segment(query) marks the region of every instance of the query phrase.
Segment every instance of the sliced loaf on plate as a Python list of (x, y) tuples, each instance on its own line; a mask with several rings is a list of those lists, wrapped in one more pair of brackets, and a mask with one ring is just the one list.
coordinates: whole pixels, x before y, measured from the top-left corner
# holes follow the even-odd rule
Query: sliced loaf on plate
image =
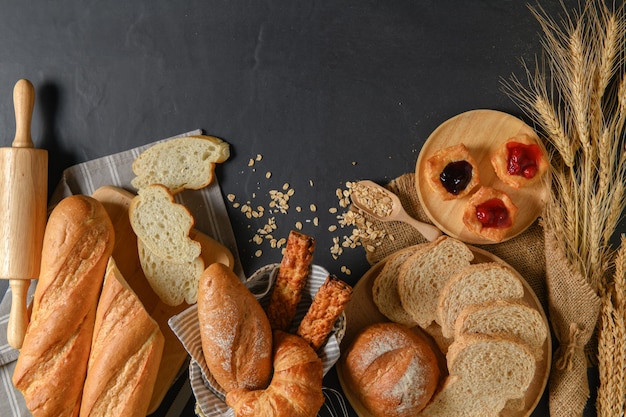
[(421, 415), (427, 417), (461, 416), (466, 417), (497, 417), (510, 400), (519, 400), (523, 398), (534, 376), (536, 364), (532, 351), (523, 341), (510, 337), (494, 337), (477, 334), (473, 335), (465, 335), (454, 342), (448, 350), (447, 357), (449, 376), (441, 390), (424, 410)]
[(439, 294), (436, 310), (436, 321), (441, 326), (443, 336), (448, 338), (454, 336), (454, 326), (458, 315), (467, 306), (492, 300), (505, 299), (521, 299), (524, 295), (524, 287), (520, 279), (510, 268), (495, 262), (489, 262), (470, 265), (460, 270), (449, 279)]
[(380, 312), (393, 322), (400, 323), (412, 328), (416, 323), (409, 313), (402, 307), (400, 297), (398, 290), (398, 281), (402, 264), (411, 256), (424, 251), (431, 246), (427, 243), (422, 243), (399, 251), (395, 253), (388, 259), (380, 272), (374, 280), (372, 288), (372, 296), (373, 300)]
[(469, 305), (462, 310), (456, 319), (455, 326), (454, 338), (459, 339), (468, 334), (485, 334), (493, 336), (513, 335), (526, 342), (533, 352), (537, 360), (541, 360), (543, 356), (543, 346), (546, 340), (548, 332), (547, 326), (543, 317), (537, 310), (520, 301), (514, 300), (496, 300), (479, 304)]
[(436, 312), (439, 295), (450, 277), (468, 265), (473, 258), (473, 253), (462, 241), (446, 236), (442, 236), (431, 244), (430, 250), (416, 253), (410, 257), (402, 264), (398, 281), (398, 291), (402, 306), (412, 317), (420, 327), (426, 328), (436, 319)]

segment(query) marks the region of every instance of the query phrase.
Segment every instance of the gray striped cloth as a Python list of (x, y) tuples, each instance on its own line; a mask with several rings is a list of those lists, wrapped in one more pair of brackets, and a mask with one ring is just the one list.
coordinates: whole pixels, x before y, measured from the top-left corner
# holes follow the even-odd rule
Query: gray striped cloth
[[(189, 379), (197, 402), (196, 413), (201, 416), (208, 417), (230, 417), (234, 416), (233, 410), (228, 407), (224, 401), (225, 395), (209, 371), (203, 355), (197, 313), (197, 306), (194, 305), (169, 320), (170, 327), (181, 341), (192, 358), (189, 367)], [(309, 307), (314, 296), (329, 274), (323, 267), (313, 264), (311, 273), (304, 288), (302, 300), (297, 308), (290, 332), (294, 333)], [(246, 281), (246, 285), (257, 298), (262, 306), (266, 307), (269, 300), (269, 293), (278, 271), (279, 264), (271, 264), (259, 269)], [(343, 314), (336, 324), (328, 340), (319, 353), (322, 360), (324, 375), (331, 369), (340, 357), (339, 345), (345, 329), (345, 318)], [(330, 392), (328, 390), (324, 393), (328, 396)]]
[[(93, 160), (71, 167), (64, 171), (62, 179), (56, 188), (50, 202), (50, 209), (64, 197), (74, 194), (91, 194), (98, 188), (105, 185), (112, 185), (135, 191), (130, 182), (134, 177), (131, 166), (134, 159), (143, 151), (157, 142), (133, 149)], [(238, 255), (235, 237), (231, 227), (226, 208), (218, 182), (214, 181), (209, 186), (197, 191), (184, 191), (176, 196), (176, 200), (186, 206), (193, 214), (196, 220), (195, 227), (199, 230), (219, 241), (232, 251), (235, 259), (235, 272), (243, 278), (242, 270)], [(11, 379), (19, 351), (10, 347), (6, 339), (7, 327), (11, 301), (11, 293), (9, 288), (0, 305), (0, 417), (24, 417), (32, 415), (26, 409), (22, 395), (12, 384)], [(180, 416), (184, 408), (192, 397), (192, 392), (187, 383), (178, 393), (165, 415), (169, 417)], [(202, 134), (199, 129), (177, 136), (186, 136)], [(30, 290), (32, 291), (36, 285), (33, 281)]]

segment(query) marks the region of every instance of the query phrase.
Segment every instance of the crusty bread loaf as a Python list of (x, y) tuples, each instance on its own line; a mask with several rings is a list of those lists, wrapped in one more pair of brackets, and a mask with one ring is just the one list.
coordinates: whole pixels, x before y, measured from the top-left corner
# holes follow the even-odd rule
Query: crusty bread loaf
[(353, 290), (351, 286), (333, 275), (329, 275), (317, 291), (309, 308), (300, 323), (295, 333), (308, 342), (315, 351), (321, 348), (352, 296)]
[(359, 333), (345, 353), (343, 369), (347, 384), (374, 417), (407, 417), (416, 415), (429, 402), (439, 383), (440, 371), (436, 355), (427, 341), (407, 327), (399, 324), (387, 322), (369, 325)]
[(429, 417), (470, 416), (472, 417), (498, 416), (509, 400), (518, 400), (523, 398), (534, 376), (536, 365), (534, 357), (528, 346), (517, 339), (506, 337), (492, 337), (484, 335), (465, 335), (451, 345), (447, 355), (448, 366), (450, 375), (441, 391), (434, 397), (432, 402), (424, 409), (422, 416)]
[(473, 258), (473, 254), (463, 242), (447, 236), (442, 236), (432, 243), (432, 247), (426, 251), (417, 253), (406, 260), (401, 267), (398, 282), (398, 290), (402, 306), (413, 318), (420, 327), (426, 328), (436, 319), (436, 310), (440, 292), (451, 276), (470, 263)]
[(206, 186), (212, 182), (214, 177), (215, 164), (225, 162), (230, 156), (229, 144), (218, 138), (204, 135), (177, 138), (159, 143), (147, 149), (136, 158), (132, 165), (132, 170), (137, 177), (133, 179), (131, 183), (135, 188), (140, 189), (152, 184), (161, 184), (169, 188), (172, 193), (177, 193), (185, 189), (199, 189)]
[(147, 413), (158, 372), (164, 345), (164, 338), (157, 323), (149, 315), (135, 293), (126, 282), (115, 264), (114, 259), (110, 258), (106, 273), (103, 290), (98, 303), (91, 349), (83, 393), (80, 417), (104, 417), (108, 416), (145, 417)]
[(495, 262), (489, 262), (467, 266), (450, 278), (440, 293), (437, 308), (437, 322), (441, 326), (443, 337), (454, 337), (454, 328), (456, 319), (460, 312), (467, 306), (492, 300), (505, 299), (518, 299), (524, 297), (524, 286), (518, 277), (510, 268)]
[(324, 396), (322, 390), (323, 372), (322, 361), (303, 338), (279, 330), (275, 330), (273, 337), (273, 367), (274, 371), (270, 385), (266, 389), (253, 391), (243, 388), (227, 392), (226, 399), (227, 404), (234, 409), (236, 417), (282, 416), (297, 417), (315, 417), (324, 403)]
[(170, 262), (177, 263), (192, 262), (200, 256), (202, 245), (188, 237), (195, 221), (192, 215), (186, 207), (176, 203), (171, 193), (163, 185), (151, 185), (139, 190), (138, 195), (132, 199), (129, 209), (129, 216), (132, 227), (138, 238), (156, 255)]
[(287, 331), (295, 315), (297, 307), (301, 299), (303, 289), (307, 282), (313, 258), (315, 247), (315, 238), (291, 229), (287, 242), (266, 312), (272, 329)]
[(197, 305), (202, 347), (207, 365), (218, 384), (227, 392), (239, 388), (253, 390), (265, 388), (270, 380), (272, 369), (272, 331), (268, 320), (261, 306), (254, 296), (228, 267), (220, 263), (214, 263), (205, 270), (200, 278)]
[(28, 327), (13, 376), (13, 383), (23, 393), (26, 404), (34, 417), (49, 417), (78, 416), (94, 326), (96, 309), (108, 260), (112, 252), (114, 243), (114, 230), (110, 219), (101, 203), (90, 197), (77, 195), (64, 198), (51, 212), (44, 235), (40, 275), (33, 302), (31, 321)]
[(201, 256), (189, 262), (181, 263), (175, 263), (164, 259), (155, 254), (145, 245), (141, 239), (138, 239), (137, 244), (140, 263), (148, 282), (153, 290), (164, 303), (170, 306), (177, 306), (184, 302), (189, 304), (193, 304), (197, 302), (198, 283), (199, 279), (205, 268), (205, 264)]
[(411, 256), (430, 247), (429, 243), (422, 243), (396, 252), (388, 259), (380, 272), (374, 280), (372, 287), (372, 298), (381, 313), (394, 322), (402, 324), (411, 327), (417, 324), (409, 313), (402, 307), (398, 287), (398, 281), (402, 264)]
[(494, 336), (513, 335), (526, 342), (533, 352), (537, 360), (541, 360), (543, 355), (543, 346), (546, 340), (548, 331), (546, 323), (539, 311), (518, 300), (496, 300), (478, 304), (469, 305), (462, 310), (455, 321), (454, 339), (459, 339), (466, 334), (485, 334)]

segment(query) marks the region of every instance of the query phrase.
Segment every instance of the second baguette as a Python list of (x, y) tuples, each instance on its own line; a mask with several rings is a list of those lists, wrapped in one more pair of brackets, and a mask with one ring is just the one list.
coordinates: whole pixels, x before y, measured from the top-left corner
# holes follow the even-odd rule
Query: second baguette
[(164, 345), (164, 337), (158, 325), (146, 311), (140, 300), (127, 283), (111, 257), (108, 264), (103, 290), (98, 304), (92, 346), (88, 364), (87, 376), (84, 387), (80, 416), (89, 417), (121, 416), (128, 417), (144, 417), (147, 413), (158, 372)]

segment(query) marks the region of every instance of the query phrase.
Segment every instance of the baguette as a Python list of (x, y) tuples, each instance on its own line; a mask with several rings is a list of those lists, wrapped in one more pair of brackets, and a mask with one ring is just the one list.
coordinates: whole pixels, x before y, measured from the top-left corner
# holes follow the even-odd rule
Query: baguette
[(315, 242), (314, 238), (292, 230), (289, 235), (287, 243), (267, 309), (267, 315), (272, 329), (287, 331), (296, 313), (297, 306), (301, 299), (303, 289), (307, 281), (315, 247)]
[(27, 406), (34, 417), (58, 417), (78, 415), (91, 344), (97, 305), (108, 260), (112, 252), (114, 243), (114, 229), (106, 210), (99, 201), (87, 196), (78, 195), (65, 198), (51, 212), (45, 231), (42, 252), (42, 261), (38, 284), (34, 296), (32, 315), (12, 379), (14, 384), (23, 394)]
[(202, 348), (208, 368), (218, 384), (226, 392), (236, 389), (256, 390), (266, 388), (270, 380), (272, 369), (272, 332), (267, 318), (261, 306), (254, 296), (228, 267), (219, 263), (214, 263), (205, 270), (200, 278), (197, 306)]
[(124, 279), (112, 258), (109, 259), (103, 290), (97, 308), (94, 333), (80, 412), (81, 417), (103, 417), (113, 415), (121, 417), (146, 417), (158, 373), (164, 345), (164, 337), (158, 325), (146, 311), (140, 300)]

